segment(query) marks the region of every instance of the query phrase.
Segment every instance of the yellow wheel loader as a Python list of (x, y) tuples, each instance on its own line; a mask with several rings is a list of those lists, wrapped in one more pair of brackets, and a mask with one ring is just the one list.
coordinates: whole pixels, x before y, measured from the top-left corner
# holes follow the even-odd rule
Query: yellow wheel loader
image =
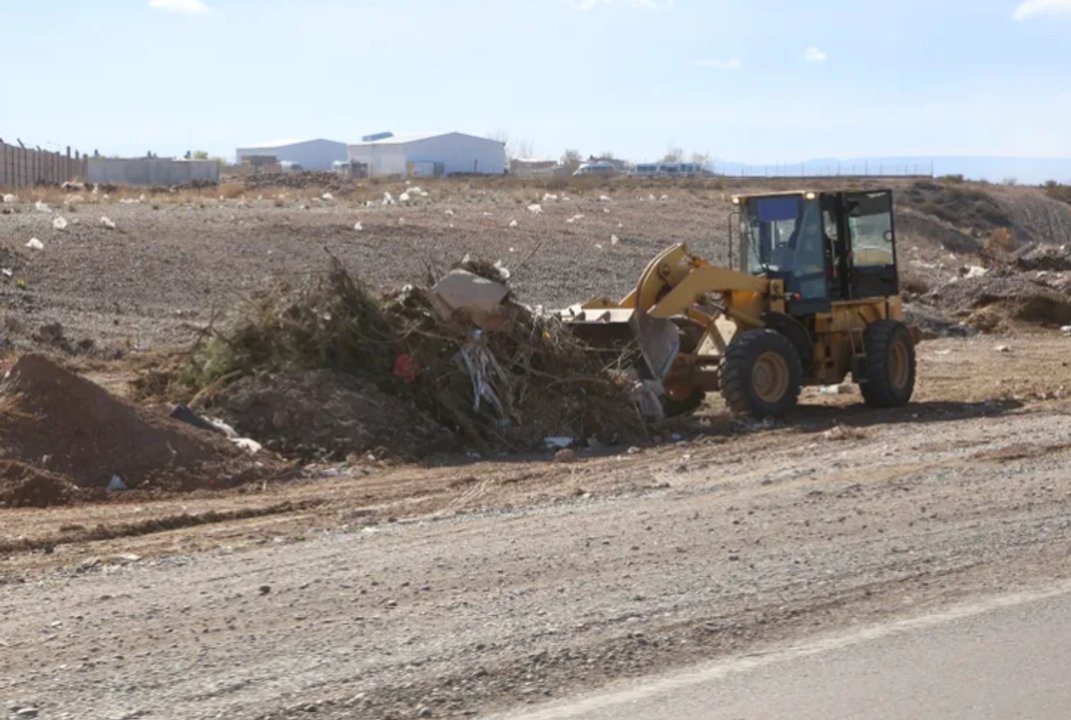
[(707, 391), (720, 390), (733, 413), (758, 418), (784, 415), (796, 405), (802, 385), (839, 385), (850, 372), (868, 406), (888, 407), (907, 404), (915, 386), (917, 329), (905, 325), (900, 301), (891, 191), (796, 192), (734, 197), (729, 236), (729, 268), (715, 266), (679, 244), (662, 251), (644, 270), (635, 289), (619, 302), (601, 297), (566, 310), (562, 317), (591, 345), (616, 350), (633, 347), (641, 378), (661, 382), (665, 414), (679, 414), (697, 408)]

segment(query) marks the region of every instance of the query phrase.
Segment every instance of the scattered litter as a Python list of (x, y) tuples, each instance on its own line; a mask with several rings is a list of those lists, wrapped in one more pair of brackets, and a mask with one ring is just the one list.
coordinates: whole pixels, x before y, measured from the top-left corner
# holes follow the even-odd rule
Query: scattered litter
[(847, 383), (841, 383), (843, 384), (823, 386), (819, 388), (819, 393), (825, 395), (836, 395), (849, 394), (853, 392), (853, 388), (851, 384)]
[(411, 197), (408, 191), (405, 191), (398, 196), (398, 201), (402, 203), (406, 203), (410, 201)]
[(383, 205), (387, 206), (395, 204), (395, 200), (389, 191), (388, 192), (384, 192), (384, 196), (382, 202)]
[(10, 278), (13, 276), (13, 272), (11, 269), (7, 268), (3, 268), (0, 272), (1, 273), (6, 277)]
[(394, 362), (393, 375), (407, 384), (411, 384), (418, 379), (421, 368), (420, 363), (411, 355), (407, 353), (399, 354)]
[(594, 247), (598, 250), (603, 250), (604, 248), (604, 246), (600, 243), (595, 243)]
[(661, 398), (664, 394), (664, 388), (661, 383), (653, 380), (637, 381), (630, 390), (629, 396), (639, 409), (640, 413), (645, 417), (656, 419), (660, 419), (664, 416), (664, 412)]
[(495, 270), (497, 270), (500, 281), (505, 282), (509, 280), (512, 274), (508, 267), (504, 264), (502, 260), (497, 260), (493, 266)]
[(515, 219), (510, 221), (509, 226), (511, 228), (517, 228), (519, 224), (517, 220), (516, 221)]
[(212, 426), (227, 438), (233, 440), (239, 437), (239, 435), (234, 427), (218, 418), (206, 416), (203, 418), (209, 422)]
[(557, 194), (546, 193), (543, 197), (543, 202), (553, 201), (557, 201), (559, 198)]
[(361, 222), (357, 222), (354, 226), (354, 230), (358, 232), (362, 231), (363, 230), (363, 226)]
[(262, 450), (262, 445), (253, 439), (247, 438), (234, 438), (230, 440), (235, 446), (251, 454), (256, 454)]
[(480, 412), (482, 401), (486, 402), (503, 422), (509, 423), (509, 414), (495, 386), (503, 374), (495, 357), (488, 349), (485, 343), (481, 342), (483, 336), (480, 329), (472, 332), (471, 341), (457, 353), (459, 363), (468, 373), (472, 383), (473, 397), (473, 412)]
[(1060, 330), (1063, 334), (1067, 335), (1071, 335), (1071, 325), (1060, 326)]
[(1011, 350), (1010, 346), (1006, 345), (999, 345), (994, 348), (996, 352), (1005, 353), (1009, 353)]
[(841, 441), (855, 439), (863, 439), (867, 437), (866, 431), (860, 428), (836, 424), (834, 427), (824, 432), (821, 436), (828, 441)]
[(321, 195), (321, 198), (325, 201), (332, 201), (335, 199), (331, 192), (326, 192)]
[(113, 474), (106, 488), (109, 491), (123, 491), (128, 489), (128, 487), (121, 477), (117, 474)]
[(611, 245), (617, 245), (620, 241), (619, 237), (615, 234), (611, 234)]
[(26, 243), (26, 247), (35, 250), (44, 250), (44, 245), (40, 240), (36, 238), (32, 238)]
[(606, 195), (602, 195), (599, 197), (599, 201), (602, 202), (607, 203), (611, 202), (611, 198)]
[(584, 214), (577, 214), (565, 220), (568, 224), (572, 224), (579, 220), (584, 218)]
[(1, 197), (4, 203), (13, 203), (17, 201), (17, 197), (12, 194), (5, 194)]
[(660, 198), (660, 200), (664, 201), (669, 200), (669, 198), (668, 194), (662, 194)]
[(56, 217), (53, 221), (53, 228), (58, 231), (64, 231), (68, 226), (68, 222), (65, 218), (61, 217)]
[(451, 209), (446, 209), (443, 213), (447, 216), (454, 216), (455, 212)]
[(604, 214), (608, 214), (611, 212), (610, 209), (611, 208), (605, 207), (603, 209)]
[(106, 216), (102, 216), (100, 219), (100, 225), (108, 229), (113, 230), (117, 229), (116, 223)]
[(38, 200), (35, 204), (35, 209), (39, 212), (50, 213), (51, 209), (48, 204)]
[(979, 266), (968, 266), (962, 276), (968, 279), (983, 277), (989, 272), (986, 268)]
[(543, 209), (541, 205), (537, 203), (528, 205), (527, 210), (535, 214), (539, 214), (543, 212)]

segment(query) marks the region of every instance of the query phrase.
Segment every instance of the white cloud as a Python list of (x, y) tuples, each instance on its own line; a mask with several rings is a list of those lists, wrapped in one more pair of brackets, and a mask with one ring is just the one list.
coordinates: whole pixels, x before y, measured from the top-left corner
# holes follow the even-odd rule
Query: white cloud
[(1016, 21), (1022, 21), (1038, 17), (1049, 16), (1071, 15), (1071, 0), (1023, 0), (1016, 8), (1013, 15)]
[(736, 58), (731, 58), (725, 60), (719, 59), (695, 61), (693, 64), (698, 67), (703, 67), (730, 70), (739, 70), (743, 68), (743, 62)]
[(825, 52), (816, 47), (808, 47), (804, 54), (804, 59), (808, 62), (821, 63), (827, 60), (828, 56)]
[(667, 9), (672, 8), (674, 4), (674, 0), (572, 0), (572, 5), (576, 8), (583, 11), (588, 11), (601, 6), (625, 6), (633, 8), (655, 10)]
[(148, 5), (151, 8), (171, 12), (186, 14), (205, 14), (210, 12), (210, 8), (201, 0), (149, 0)]

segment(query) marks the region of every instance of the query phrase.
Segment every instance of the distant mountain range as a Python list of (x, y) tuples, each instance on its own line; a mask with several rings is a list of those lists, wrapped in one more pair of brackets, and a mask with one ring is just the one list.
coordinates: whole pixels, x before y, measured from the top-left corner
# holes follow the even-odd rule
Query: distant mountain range
[(828, 158), (813, 159), (798, 163), (776, 164), (751, 164), (720, 160), (712, 161), (714, 172), (727, 175), (770, 176), (858, 175), (863, 174), (880, 175), (961, 175), (969, 179), (997, 182), (1013, 180), (1021, 184), (1041, 184), (1049, 180), (1071, 183), (1071, 158), (1030, 158), (969, 156), (920, 157), (903, 156), (899, 157), (871, 157), (846, 159)]

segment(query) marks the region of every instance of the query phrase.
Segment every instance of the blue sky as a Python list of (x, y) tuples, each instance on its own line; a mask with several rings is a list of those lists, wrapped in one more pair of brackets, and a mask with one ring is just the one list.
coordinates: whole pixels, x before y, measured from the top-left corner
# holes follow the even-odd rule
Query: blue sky
[(322, 137), (350, 141), (380, 129), (400, 133), (458, 130), (479, 134), (497, 130), (530, 142), (536, 155), (557, 157), (568, 146), (589, 154), (609, 150), (633, 159), (658, 158), (670, 145), (744, 162), (773, 163), (820, 157), (977, 155), (1071, 157), (1071, 0), (903, 0), (877, 3), (820, 0), (312, 0), (0, 0), (1, 138), (47, 147), (52, 143), (110, 154), (181, 154), (189, 145), (230, 157), (237, 146), (290, 137)]

